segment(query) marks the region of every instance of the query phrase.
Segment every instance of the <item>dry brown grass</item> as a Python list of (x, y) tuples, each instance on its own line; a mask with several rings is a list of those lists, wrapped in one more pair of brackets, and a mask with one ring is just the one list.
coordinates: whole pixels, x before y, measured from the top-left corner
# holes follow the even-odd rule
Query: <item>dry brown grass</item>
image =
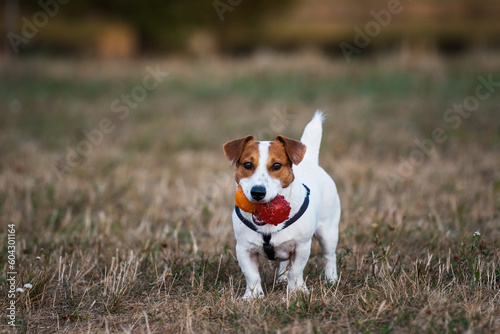
[[(434, 127), (443, 125), (442, 112), (474, 92), (477, 75), (491, 73), (498, 79), (500, 67), (487, 55), (451, 60), (435, 58), (409, 64), (395, 56), (349, 66), (304, 54), (300, 59), (278, 59), (269, 56), (246, 60), (213, 60), (212, 64), (150, 60), (104, 66), (93, 62), (57, 62), (35, 59), (3, 69), (0, 82), (1, 133), (0, 196), (2, 225), (16, 224), (18, 287), (30, 282), (34, 287), (16, 296), (18, 332), (100, 332), (169, 333), (237, 332), (277, 333), (384, 332), (436, 333), (475, 332), (491, 333), (500, 331), (500, 259), (499, 236), (500, 188), (499, 89), (457, 130), (448, 130), (449, 140), (442, 144), (391, 191), (386, 176), (398, 170), (399, 156), (406, 157), (415, 148), (414, 140), (427, 138)], [(231, 170), (220, 151), (224, 141), (251, 133), (272, 135), (271, 122), (277, 111), (287, 110), (284, 134), (297, 138), (315, 108), (324, 108), (328, 114), (320, 162), (337, 182), (343, 207), (338, 253), (340, 282), (329, 287), (323, 283), (320, 251), (316, 242), (305, 273), (312, 294), (288, 296), (284, 287), (275, 285), (276, 265), (262, 260), (265, 299), (243, 303), (244, 281), (235, 257), (231, 221), (234, 189)], [(83, 138), (81, 130), (95, 128), (102, 117), (111, 117), (110, 102), (142, 81), (145, 66), (158, 64), (171, 75), (122, 121), (114, 118), (116, 128), (75, 168), (64, 167), (66, 146), (75, 147)], [(0, 239), (2, 276), (0, 313), (7, 308), (7, 238), (5, 228)], [(60, 181), (53, 165), (66, 172)]]

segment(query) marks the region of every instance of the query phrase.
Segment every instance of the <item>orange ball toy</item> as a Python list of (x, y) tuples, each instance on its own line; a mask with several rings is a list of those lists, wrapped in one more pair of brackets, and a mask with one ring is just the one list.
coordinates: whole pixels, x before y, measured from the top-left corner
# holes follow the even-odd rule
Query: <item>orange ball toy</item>
[(238, 185), (238, 186), (237, 190), (235, 194), (235, 198), (236, 206), (238, 206), (243, 211), (251, 213), (257, 210), (258, 207), (258, 203), (252, 202), (248, 200), (243, 191), (241, 185)]

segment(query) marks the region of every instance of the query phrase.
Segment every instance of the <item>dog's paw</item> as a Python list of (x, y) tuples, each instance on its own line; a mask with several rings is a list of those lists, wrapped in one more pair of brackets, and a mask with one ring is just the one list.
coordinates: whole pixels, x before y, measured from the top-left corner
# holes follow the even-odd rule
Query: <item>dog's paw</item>
[(305, 294), (309, 294), (310, 293), (305, 283), (300, 286), (290, 286), (290, 283), (287, 287), (287, 291), (289, 295), (294, 294), (298, 292), (301, 292)]
[(264, 292), (260, 289), (255, 289), (251, 290), (246, 290), (246, 291), (242, 298), (244, 301), (248, 301), (256, 299), (264, 298)]
[(336, 284), (338, 282), (338, 278), (337, 275), (329, 275), (325, 276), (325, 283), (330, 285)]
[(288, 282), (288, 278), (286, 274), (282, 274), (284, 275), (279, 276), (276, 281), (276, 282), (278, 285), (285, 284)]

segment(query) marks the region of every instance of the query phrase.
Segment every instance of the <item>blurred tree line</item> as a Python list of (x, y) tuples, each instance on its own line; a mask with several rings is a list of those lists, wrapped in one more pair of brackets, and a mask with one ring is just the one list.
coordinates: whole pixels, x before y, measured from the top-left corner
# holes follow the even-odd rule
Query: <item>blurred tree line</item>
[(408, 49), (411, 53), (433, 51), (457, 52), (472, 48), (500, 48), (500, 0), (421, 0), (417, 1), (395, 0), (280, 0), (276, 1), (254, 0), (192, 0), (188, 1), (156, 0), (133, 1), (129, 0), (33, 0), (29, 1), (13, 0), (0, 0), (0, 34), (8, 37), (3, 49), (13, 48), (25, 52), (38, 51), (63, 52), (111, 57), (128, 57), (142, 53), (189, 52), (203, 56), (222, 52), (234, 54), (244, 53), (263, 46), (287, 51), (307, 47), (314, 47), (331, 54), (353, 56), (380, 49)]
[[(128, 31), (135, 44), (138, 52), (170, 51), (185, 48), (191, 36), (197, 32), (205, 32), (203, 36), (217, 40), (217, 47), (222, 49), (226, 47), (223, 41), (231, 41), (231, 48), (238, 47), (238, 40), (245, 41), (240, 47), (257, 40), (259, 22), (265, 17), (288, 7), (294, 0), (269, 1), (263, 0), (191, 0), (187, 1), (161, 0), (146, 0), (142, 1), (126, 0), (41, 0), (35, 1), (3, 0), (17, 3), (20, 20), (24, 16), (31, 20), (34, 14), (45, 9), (58, 7), (57, 13), (50, 16), (49, 22), (44, 26), (26, 49), (35, 48), (66, 48), (70, 50), (73, 46), (78, 49), (78, 44), (81, 39), (83, 45), (92, 45), (92, 39), (100, 39), (99, 35), (111, 29), (116, 31), (118, 26)], [(17, 30), (22, 33), (22, 21)]]

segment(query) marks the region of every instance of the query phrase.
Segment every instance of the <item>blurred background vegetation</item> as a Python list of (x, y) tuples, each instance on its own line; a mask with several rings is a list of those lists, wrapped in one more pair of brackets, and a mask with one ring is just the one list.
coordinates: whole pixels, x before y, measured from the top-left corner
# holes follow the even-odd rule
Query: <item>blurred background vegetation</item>
[[(105, 1), (89, 0), (45, 0), (35, 1), (1, 0), (0, 5), (1, 17), (0, 34), (5, 37), (10, 31), (21, 35), (24, 24), (23, 17), (33, 24), (38, 12), (39, 25), (35, 36), (19, 47), (23, 53), (43, 52), (103, 57), (107, 58), (130, 57), (145, 54), (191, 53), (203, 56), (220, 53), (234, 55), (247, 54), (259, 48), (268, 48), (286, 51), (313, 47), (332, 55), (341, 55), (340, 43), (353, 41), (356, 34), (352, 27), (359, 26), (362, 30), (373, 17), (372, 11), (378, 12), (388, 8), (389, 4), (397, 0), (356, 1), (342, 0), (284, 0), (276, 1), (254, 0), (191, 0), (186, 2), (166, 0), (127, 1), (109, 0)], [(363, 55), (373, 51), (405, 47), (411, 50), (435, 50), (452, 53), (475, 48), (498, 48), (500, 43), (500, 4), (497, 0), (401, 0), (400, 5), (403, 9), (400, 13), (392, 15), (390, 24), (382, 29), (363, 51)], [(45, 23), (39, 12), (48, 12), (50, 19)], [(4, 52), (9, 49), (9, 40), (1, 46)]]

